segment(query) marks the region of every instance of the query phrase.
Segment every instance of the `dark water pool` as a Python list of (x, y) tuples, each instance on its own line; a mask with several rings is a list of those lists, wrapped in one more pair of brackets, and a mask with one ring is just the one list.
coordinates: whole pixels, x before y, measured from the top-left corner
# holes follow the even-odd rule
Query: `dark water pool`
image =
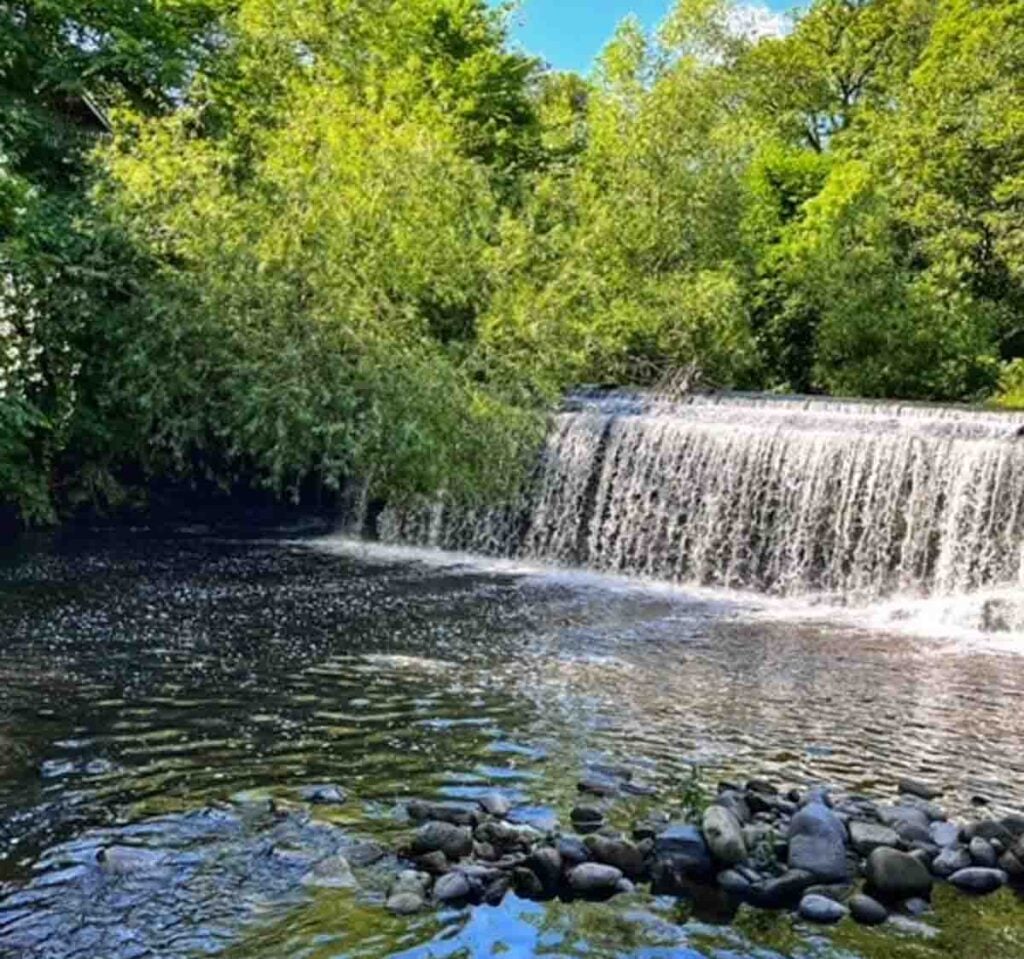
[[(1024, 957), (1024, 910), (1009, 892), (982, 902), (940, 901), (925, 930), (812, 934), (784, 918), (743, 913), (731, 924), (699, 904), (632, 895), (606, 904), (532, 903), (510, 896), (501, 907), (399, 919), (380, 908), (388, 862), (356, 868), (356, 888), (303, 882), (310, 858), (395, 839), (407, 829), (401, 803), (411, 796), (468, 798), (496, 788), (507, 792), (523, 821), (566, 820), (583, 764), (599, 759), (630, 763), (671, 810), (698, 764), (706, 781), (758, 775), (791, 784), (824, 781), (886, 795), (901, 774), (942, 782), (949, 810), (964, 813), (983, 797), (982, 815), (1024, 810), (1024, 656), (844, 627), (773, 621), (741, 604), (566, 575), (528, 575), (331, 552), (295, 541), (120, 533), (61, 540), (10, 550), (0, 561), (0, 957), (115, 959), (162, 957), (552, 956), (747, 957), (808, 956), (960, 956), (970, 941), (991, 959)], [(303, 784), (339, 783), (351, 796), (344, 806), (307, 809), (297, 802)], [(96, 852), (113, 846), (147, 858), (146, 869), (124, 871), (96, 862)]]

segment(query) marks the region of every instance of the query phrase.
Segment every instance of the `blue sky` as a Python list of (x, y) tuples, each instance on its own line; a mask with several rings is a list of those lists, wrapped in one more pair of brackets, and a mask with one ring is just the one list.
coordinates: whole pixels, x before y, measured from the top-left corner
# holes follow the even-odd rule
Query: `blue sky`
[[(629, 13), (636, 13), (647, 26), (654, 26), (662, 19), (673, 0), (522, 0), (521, 8), (515, 17), (514, 39), (528, 51), (542, 57), (558, 69), (588, 70), (594, 58), (612, 34), (618, 22)], [(783, 11), (793, 6), (793, 0), (769, 0), (752, 5), (766, 6), (775, 11)]]

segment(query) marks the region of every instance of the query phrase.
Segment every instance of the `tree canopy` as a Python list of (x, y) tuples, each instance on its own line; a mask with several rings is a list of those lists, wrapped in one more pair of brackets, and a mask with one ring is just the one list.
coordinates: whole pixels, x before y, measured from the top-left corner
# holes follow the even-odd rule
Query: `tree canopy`
[(1013, 0), (814, 0), (781, 36), (751, 32), (726, 0), (680, 0), (655, 32), (626, 19), (587, 77), (554, 71), (508, 42), (508, 9), (477, 0), (142, 0), (136, 3), (37, 0), (0, 4), (0, 500), (36, 522), (83, 502), (112, 504), (153, 477), (256, 483), (292, 496), (310, 479), (333, 487), (357, 476), (381, 495), (499, 495), (532, 457), (546, 412), (572, 384), (601, 381), (648, 386), (686, 369), (705, 385), (914, 399), (1019, 402), (1024, 396), (1024, 10)]

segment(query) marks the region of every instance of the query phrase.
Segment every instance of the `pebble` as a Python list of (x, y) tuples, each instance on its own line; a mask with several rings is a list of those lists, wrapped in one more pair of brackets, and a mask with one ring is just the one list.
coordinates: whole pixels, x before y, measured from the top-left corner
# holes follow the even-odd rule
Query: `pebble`
[(1007, 881), (1007, 875), (1000, 870), (992, 868), (970, 867), (954, 872), (948, 879), (950, 884), (963, 891), (983, 895), (993, 892), (1005, 885)]
[(589, 895), (613, 892), (624, 877), (621, 871), (613, 866), (596, 863), (585, 863), (573, 868), (568, 875), (569, 885), (573, 891), (583, 895)]
[(884, 923), (888, 917), (888, 909), (873, 898), (865, 894), (856, 894), (849, 900), (848, 905), (851, 914), (858, 923), (869, 926), (875, 926)]
[(815, 894), (808, 894), (801, 899), (798, 910), (800, 916), (805, 920), (819, 924), (830, 925), (837, 923), (848, 915), (847, 908), (834, 900), (824, 896)]

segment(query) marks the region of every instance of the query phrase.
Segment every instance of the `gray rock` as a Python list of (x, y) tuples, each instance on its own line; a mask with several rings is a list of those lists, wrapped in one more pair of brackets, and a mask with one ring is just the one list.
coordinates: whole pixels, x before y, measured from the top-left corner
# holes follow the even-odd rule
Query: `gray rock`
[(528, 848), (543, 838), (541, 834), (531, 827), (524, 825), (515, 825), (502, 821), (489, 821), (477, 826), (473, 834), (477, 842), (489, 844), (497, 850), (504, 850)]
[(479, 808), (474, 804), (453, 802), (437, 803), (418, 800), (413, 800), (406, 804), (407, 813), (412, 820), (418, 822), (436, 821), (458, 826), (466, 826), (475, 827), (481, 820), (482, 816)]
[(448, 860), (444, 852), (440, 850), (433, 851), (416, 857), (416, 862), (420, 869), (433, 874), (440, 874), (448, 871)]
[(644, 855), (636, 845), (625, 839), (592, 835), (587, 837), (584, 843), (592, 859), (598, 862), (613, 866), (618, 869), (626, 876), (632, 878), (639, 878), (644, 872)]
[(335, 855), (316, 862), (312, 867), (301, 879), (302, 885), (313, 888), (328, 888), (332, 889), (355, 888), (358, 884), (347, 859), (341, 855)]
[(557, 848), (564, 864), (570, 866), (578, 865), (589, 860), (590, 856), (583, 839), (573, 836), (564, 836), (559, 838)]
[(851, 914), (858, 923), (868, 926), (875, 926), (884, 923), (888, 917), (888, 910), (880, 903), (871, 897), (864, 894), (859, 894), (852, 897), (849, 901), (848, 906)]
[(976, 837), (980, 837), (989, 841), (997, 840), (1003, 843), (1005, 848), (1012, 848), (1014, 841), (1014, 837), (1007, 828), (1000, 822), (992, 820), (981, 820), (968, 824), (964, 829), (964, 833), (968, 841)]
[(788, 861), (790, 868), (810, 872), (818, 882), (844, 881), (849, 875), (849, 867), (846, 855), (846, 830), (842, 823), (831, 809), (819, 802), (812, 802), (802, 808), (793, 818), (789, 827), (789, 848)]
[(1014, 852), (1010, 851), (1006, 851), (999, 859), (998, 866), (1002, 871), (1006, 873), (1011, 881), (1018, 882), (1024, 879), (1024, 864)]
[(752, 884), (746, 897), (753, 905), (767, 909), (777, 909), (789, 907), (799, 902), (808, 887), (814, 884), (815, 876), (803, 870), (791, 869), (781, 876), (763, 880)]
[(535, 873), (546, 890), (554, 890), (560, 881), (563, 865), (562, 857), (558, 849), (550, 847), (539, 847), (527, 860), (525, 865)]
[(624, 878), (620, 870), (610, 865), (595, 863), (585, 863), (573, 868), (568, 875), (569, 886), (576, 893), (582, 895), (594, 895), (614, 893), (617, 889), (619, 881)]
[(743, 824), (750, 823), (752, 813), (743, 793), (730, 789), (726, 789), (719, 793), (714, 801), (716, 805), (720, 805), (727, 809)]
[(868, 857), (865, 873), (870, 888), (882, 898), (889, 900), (903, 900), (917, 896), (929, 898), (932, 886), (932, 878), (928, 870), (916, 859), (908, 854), (886, 847), (879, 847)]
[(636, 888), (634, 883), (630, 879), (623, 877), (616, 885), (615, 894), (632, 894)]
[(981, 895), (993, 892), (1005, 885), (1008, 877), (1002, 870), (992, 868), (970, 867), (958, 871), (950, 876), (948, 880), (955, 887), (963, 891)]
[(998, 857), (992, 844), (980, 836), (976, 836), (970, 841), (968, 849), (972, 863), (976, 866), (993, 870), (998, 864)]
[(496, 906), (500, 904), (512, 886), (513, 879), (505, 874), (495, 879), (487, 885), (482, 894), (482, 901), (486, 904), (492, 906)]
[(943, 849), (931, 864), (931, 869), (934, 874), (940, 877), (945, 878), (956, 872), (969, 867), (973, 862), (967, 849), (961, 846), (952, 846)]
[(669, 826), (655, 838), (654, 856), (659, 863), (669, 864), (672, 871), (684, 876), (703, 877), (712, 875), (714, 871), (712, 858), (702, 833), (696, 826), (688, 824), (674, 824)]
[(718, 862), (728, 866), (736, 865), (746, 860), (747, 850), (740, 821), (733, 812), (723, 806), (712, 805), (705, 811), (702, 821), (702, 828), (705, 840), (713, 858)]
[(474, 885), (466, 874), (461, 871), (454, 871), (440, 877), (436, 882), (434, 888), (434, 898), (439, 902), (450, 902), (468, 899), (473, 895)]
[(578, 790), (583, 793), (605, 797), (618, 796), (620, 789), (620, 785), (615, 779), (595, 773), (588, 773), (581, 778), (577, 785)]
[(111, 875), (125, 875), (150, 871), (160, 865), (165, 857), (161, 852), (140, 847), (128, 846), (110, 846), (97, 851), (96, 859), (103, 871)]
[(902, 905), (902, 909), (905, 914), (916, 918), (930, 913), (932, 910), (930, 903), (924, 899), (917, 897), (906, 900)]
[(499, 793), (488, 793), (478, 800), (481, 807), (487, 814), (500, 818), (505, 818), (511, 809), (511, 802), (504, 796)]
[(429, 822), (418, 829), (413, 838), (412, 849), (414, 854), (421, 855), (440, 850), (450, 860), (454, 861), (471, 854), (473, 847), (473, 836), (468, 828), (456, 826), (446, 822)]
[(935, 845), (943, 849), (954, 846), (959, 842), (960, 829), (956, 824), (947, 822), (935, 822), (930, 824), (929, 829), (931, 840)]
[(301, 787), (298, 794), (302, 800), (314, 805), (337, 805), (344, 804), (347, 800), (347, 795), (344, 789), (334, 784), (318, 784)]
[(742, 898), (748, 893), (752, 882), (738, 871), (729, 869), (724, 871), (718, 875), (717, 880), (719, 887), (732, 895)]
[(927, 801), (929, 801), (939, 798), (944, 791), (940, 788), (921, 781), (908, 778), (899, 779), (898, 790), (901, 794), (916, 796)]
[(878, 824), (858, 821), (852, 821), (849, 825), (850, 843), (859, 855), (867, 857), (874, 849), (881, 847), (897, 847), (900, 842), (900, 837), (892, 828)]
[(525, 867), (519, 867), (513, 870), (512, 876), (517, 894), (523, 898), (534, 899), (539, 899), (543, 897), (546, 891), (543, 883), (533, 870)]
[(588, 827), (599, 828), (604, 822), (604, 812), (600, 807), (589, 805), (581, 804), (573, 807), (570, 814), (571, 821), (578, 827)]
[(831, 925), (840, 921), (848, 915), (847, 908), (834, 900), (821, 895), (809, 894), (801, 899), (798, 910), (801, 917), (807, 921), (825, 925)]
[(389, 896), (386, 902), (386, 908), (391, 912), (397, 915), (410, 915), (420, 911), (424, 908), (426, 901), (424, 896), (413, 892), (400, 892)]

